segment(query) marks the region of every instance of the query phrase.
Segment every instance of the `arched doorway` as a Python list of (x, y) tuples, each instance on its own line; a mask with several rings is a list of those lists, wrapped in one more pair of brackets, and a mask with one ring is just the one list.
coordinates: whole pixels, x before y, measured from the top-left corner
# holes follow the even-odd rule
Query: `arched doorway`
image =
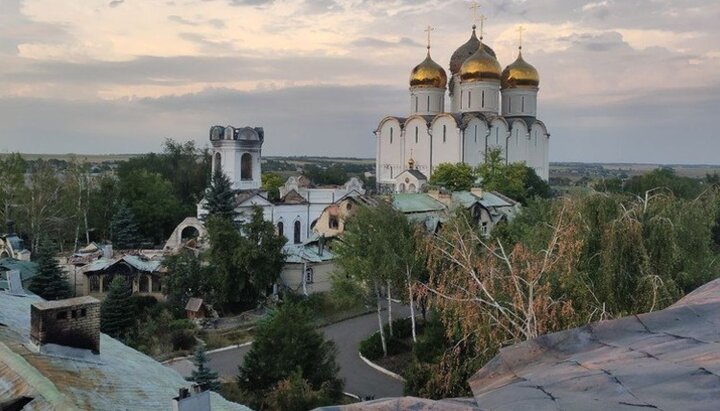
[(199, 237), (199, 233), (198, 229), (192, 226), (188, 226), (183, 229), (181, 233), (181, 242), (186, 242), (193, 239), (197, 239)]

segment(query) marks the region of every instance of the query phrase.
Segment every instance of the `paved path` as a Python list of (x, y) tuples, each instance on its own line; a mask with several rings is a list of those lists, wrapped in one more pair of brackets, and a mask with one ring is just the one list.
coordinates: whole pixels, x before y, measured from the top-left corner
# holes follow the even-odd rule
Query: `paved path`
[[(361, 360), (358, 355), (359, 342), (377, 330), (377, 314), (372, 313), (344, 321), (321, 328), (327, 338), (334, 341), (338, 349), (337, 360), (340, 366), (340, 377), (345, 380), (345, 391), (362, 397), (369, 396), (380, 398), (403, 396), (403, 383), (384, 374), (370, 367)], [(244, 356), (252, 346), (246, 346), (208, 354), (210, 368), (218, 372), (221, 378), (232, 381), (238, 373), (238, 366), (242, 364)], [(189, 376), (193, 366), (189, 360), (180, 360), (166, 365), (179, 372), (184, 376)], [(409, 307), (393, 304), (393, 318), (409, 317)], [(383, 310), (383, 319), (387, 317)]]

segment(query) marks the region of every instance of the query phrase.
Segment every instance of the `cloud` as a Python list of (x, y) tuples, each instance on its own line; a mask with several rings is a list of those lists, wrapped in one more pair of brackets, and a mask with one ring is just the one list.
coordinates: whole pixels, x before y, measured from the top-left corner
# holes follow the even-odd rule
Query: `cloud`
[(383, 48), (394, 48), (411, 46), (412, 47), (422, 47), (422, 44), (411, 39), (407, 37), (402, 37), (396, 41), (390, 41), (372, 37), (361, 37), (351, 42), (351, 45), (358, 47)]
[(114, 8), (115, 8), (121, 5), (126, 1), (124, 0), (113, 0), (109, 2), (109, 7)]

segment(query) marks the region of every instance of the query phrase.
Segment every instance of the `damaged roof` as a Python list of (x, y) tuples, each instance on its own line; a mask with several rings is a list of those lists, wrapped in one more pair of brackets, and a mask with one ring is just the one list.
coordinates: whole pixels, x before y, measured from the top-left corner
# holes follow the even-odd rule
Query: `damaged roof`
[[(40, 354), (28, 348), (31, 304), (43, 300), (35, 296), (16, 296), (0, 291), (0, 404), (25, 396), (33, 399), (24, 409), (69, 411), (76, 410), (170, 410), (172, 398), (177, 396), (179, 389), (190, 385), (180, 374), (137, 351), (102, 333), (100, 354), (81, 359), (53, 354)], [(212, 410), (249, 410), (244, 406), (227, 401), (217, 394), (211, 393)]]
[(162, 266), (162, 261), (158, 260), (150, 260), (142, 258), (136, 255), (127, 255), (117, 258), (100, 258), (82, 267), (82, 272), (89, 272), (102, 271), (122, 261), (128, 264), (139, 271), (152, 273), (153, 272), (160, 271)]

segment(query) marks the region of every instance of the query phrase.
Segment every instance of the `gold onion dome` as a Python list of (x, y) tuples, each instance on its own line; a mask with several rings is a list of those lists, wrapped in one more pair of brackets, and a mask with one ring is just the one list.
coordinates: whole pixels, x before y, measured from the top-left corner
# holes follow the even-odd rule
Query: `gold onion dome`
[(447, 76), (445, 70), (439, 65), (433, 61), (428, 50), (428, 53), (426, 59), (412, 70), (410, 77), (410, 87), (435, 88), (446, 88), (447, 82)]
[(475, 52), (465, 60), (460, 69), (460, 76), (462, 81), (475, 81), (496, 80), (500, 80), (502, 69), (496, 57), (488, 53), (482, 42)]
[[(452, 74), (457, 74), (461, 69), (462, 64), (472, 55), (477, 51), (481, 43), (476, 34), (476, 26), (473, 26), (472, 34), (469, 40), (454, 52), (450, 60), (450, 70)], [(483, 43), (483, 47), (488, 54), (494, 57), (496, 57), (495, 51)]]
[(520, 51), (516, 60), (505, 68), (502, 73), (501, 79), (502, 89), (522, 87), (538, 87), (540, 81), (538, 71), (530, 64), (525, 61), (522, 56), (522, 52)]

